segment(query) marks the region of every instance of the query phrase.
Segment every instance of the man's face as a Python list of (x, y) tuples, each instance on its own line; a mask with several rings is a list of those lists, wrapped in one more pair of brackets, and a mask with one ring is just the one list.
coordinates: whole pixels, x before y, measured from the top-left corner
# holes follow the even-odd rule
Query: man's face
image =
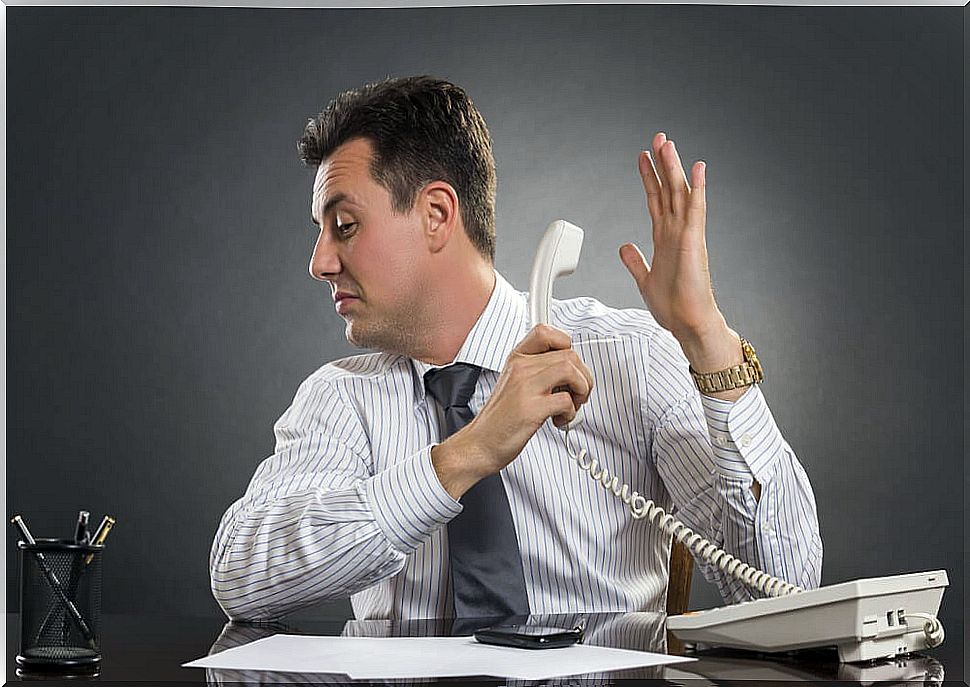
[(421, 216), (416, 208), (405, 214), (394, 213), (390, 193), (372, 178), (369, 167), (372, 156), (372, 146), (366, 139), (354, 139), (342, 145), (318, 167), (310, 206), (312, 218), (321, 228), (310, 263), (310, 272), (313, 277), (330, 283), (336, 310), (346, 323), (346, 337), (354, 346), (407, 354), (421, 333), (421, 318), (427, 299), (421, 288), (421, 270), (425, 256)]

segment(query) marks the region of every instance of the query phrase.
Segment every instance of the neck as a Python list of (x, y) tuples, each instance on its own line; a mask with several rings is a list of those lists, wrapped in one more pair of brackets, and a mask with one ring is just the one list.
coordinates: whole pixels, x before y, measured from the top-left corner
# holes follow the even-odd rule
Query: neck
[(481, 261), (470, 269), (467, 264), (447, 275), (439, 281), (438, 288), (431, 291), (437, 295), (429, 300), (431, 316), (427, 320), (430, 324), (426, 329), (420, 345), (409, 356), (431, 365), (446, 365), (453, 362), (469, 333), (483, 312), (495, 287), (496, 277), (491, 264)]

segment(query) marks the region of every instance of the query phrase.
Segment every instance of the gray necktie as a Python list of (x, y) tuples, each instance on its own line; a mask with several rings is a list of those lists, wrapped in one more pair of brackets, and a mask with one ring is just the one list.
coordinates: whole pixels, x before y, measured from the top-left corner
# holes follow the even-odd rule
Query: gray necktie
[[(500, 474), (493, 474), (479, 481), (461, 497), (463, 511), (448, 524), (448, 535), (456, 617), (475, 618), (529, 614), (529, 606), (521, 560), (507, 495)], [(468, 405), (481, 370), (478, 366), (463, 363), (457, 363), (445, 368), (428, 371), (424, 377), (426, 389), (444, 411), (445, 426), (442, 439), (458, 431), (472, 420), (473, 414)]]

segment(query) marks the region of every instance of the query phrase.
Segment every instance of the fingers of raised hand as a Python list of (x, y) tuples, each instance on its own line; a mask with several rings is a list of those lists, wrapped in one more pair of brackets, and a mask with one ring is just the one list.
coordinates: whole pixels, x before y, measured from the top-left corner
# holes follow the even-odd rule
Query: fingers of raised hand
[[(648, 166), (652, 168), (660, 187), (659, 200), (659, 208), (663, 213), (681, 214), (696, 209), (696, 204), (702, 203), (704, 195), (699, 199), (694, 198), (691, 188), (698, 185), (696, 162), (689, 181), (674, 142), (666, 137), (666, 133), (658, 132), (654, 137), (651, 145), (653, 153), (652, 159), (643, 160), (645, 156), (641, 154), (640, 167), (645, 186), (652, 180), (646, 173)], [(648, 206), (656, 224), (655, 212), (651, 205), (650, 189), (648, 188)], [(703, 186), (703, 173), (700, 182)]]
[(647, 282), (650, 276), (650, 269), (639, 247), (632, 243), (627, 243), (620, 246), (619, 253), (621, 260), (634, 279), (642, 293), (646, 287)]
[[(661, 149), (667, 141), (666, 133), (662, 132), (658, 132), (654, 137), (652, 141), (653, 159), (660, 159)], [(661, 171), (661, 179), (664, 180), (663, 173)]]
[(667, 213), (672, 211), (670, 200), (670, 187), (669, 176), (667, 168), (663, 161), (662, 151), (667, 141), (666, 135), (662, 132), (658, 132), (654, 137), (652, 141), (652, 162), (654, 162), (654, 168), (660, 182), (661, 190), (660, 200), (663, 211)]
[(647, 197), (647, 206), (653, 222), (654, 230), (658, 229), (664, 214), (664, 206), (662, 185), (649, 151), (642, 151), (639, 156), (638, 161), (639, 170)]
[(662, 159), (662, 167), (666, 169), (667, 186), (670, 196), (670, 206), (674, 215), (681, 215), (685, 213), (690, 199), (690, 187), (684, 171), (682, 163), (673, 141), (668, 140), (661, 149)]
[(689, 219), (698, 219), (702, 225), (706, 217), (706, 163), (702, 161), (698, 161), (693, 166), (691, 172), (691, 182), (692, 190), (690, 194), (690, 200), (687, 211)]

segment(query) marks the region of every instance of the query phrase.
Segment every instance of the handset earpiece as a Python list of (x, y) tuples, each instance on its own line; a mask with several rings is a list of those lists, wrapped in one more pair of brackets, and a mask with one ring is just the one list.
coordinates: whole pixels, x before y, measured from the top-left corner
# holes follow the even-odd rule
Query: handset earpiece
[[(583, 241), (584, 233), (582, 229), (564, 220), (556, 220), (548, 226), (539, 244), (531, 272), (528, 305), (531, 328), (541, 323), (550, 325), (550, 305), (553, 283), (556, 278), (574, 273), (577, 266)], [(565, 431), (576, 426), (581, 418), (578, 411), (572, 422), (560, 428)]]

